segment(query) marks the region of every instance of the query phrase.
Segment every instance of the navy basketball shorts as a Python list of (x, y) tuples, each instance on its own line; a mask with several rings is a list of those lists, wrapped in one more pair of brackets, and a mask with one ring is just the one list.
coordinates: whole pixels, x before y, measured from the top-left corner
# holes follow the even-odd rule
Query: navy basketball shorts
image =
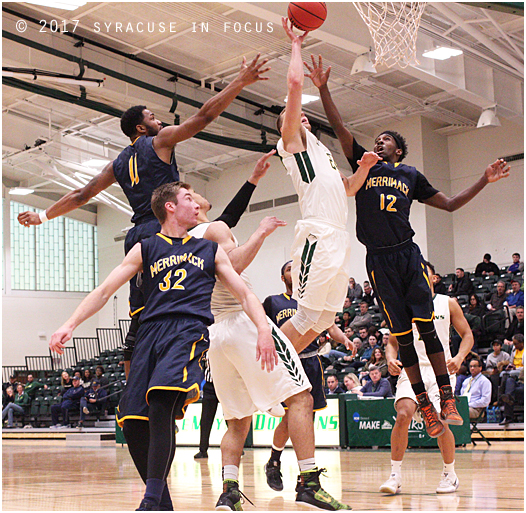
[(407, 334), (412, 332), (412, 321), (431, 321), (434, 317), (434, 310), (429, 280), (425, 263), (419, 248), (415, 243), (411, 242), (404, 248), (394, 252), (384, 253), (367, 252), (366, 265), (371, 284), (376, 294), (382, 312), (392, 334), (396, 336)]
[[(126, 256), (133, 246), (138, 242), (154, 235), (160, 231), (161, 227), (157, 219), (153, 219), (141, 224), (137, 225), (131, 228), (126, 235), (124, 248)], [(144, 299), (140, 284), (142, 280), (141, 274), (139, 273), (130, 280), (130, 293), (129, 297), (130, 315), (131, 317), (141, 311), (144, 307)]]
[(311, 384), (312, 388), (310, 392), (313, 397), (313, 411), (317, 411), (325, 409), (327, 405), (324, 389), (323, 369), (320, 360), (318, 356), (313, 356), (308, 358), (302, 359), (300, 354), (300, 360), (307, 376)]
[(176, 418), (183, 418), (186, 406), (199, 399), (200, 385), (204, 377), (200, 364), (200, 359), (209, 347), (208, 329), (204, 322), (196, 318), (166, 316), (157, 320), (148, 321), (141, 324), (137, 333), (137, 340), (132, 357), (129, 377), (118, 408), (117, 421), (121, 427), (125, 419), (149, 420), (148, 394), (156, 389), (177, 391), (186, 395), (182, 409), (176, 413)]

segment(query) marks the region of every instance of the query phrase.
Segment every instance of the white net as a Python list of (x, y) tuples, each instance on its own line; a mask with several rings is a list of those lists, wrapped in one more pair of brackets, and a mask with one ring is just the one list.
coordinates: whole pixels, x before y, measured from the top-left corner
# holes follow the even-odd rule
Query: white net
[(419, 64), (416, 55), (416, 40), (421, 18), (426, 6), (427, 2), (354, 2), (355, 7), (366, 24), (374, 41), (375, 57), (375, 65), (382, 64), (391, 67), (398, 63), (400, 67), (404, 68), (411, 64)]

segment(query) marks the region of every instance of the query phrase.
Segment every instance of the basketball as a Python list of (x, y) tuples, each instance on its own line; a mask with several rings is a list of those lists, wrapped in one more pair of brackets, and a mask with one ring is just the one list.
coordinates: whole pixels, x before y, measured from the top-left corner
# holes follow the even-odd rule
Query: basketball
[(300, 3), (289, 3), (288, 8), (288, 17), (293, 25), (297, 28), (304, 31), (311, 31), (320, 27), (325, 21), (327, 14), (326, 4), (323, 2), (302, 2)]

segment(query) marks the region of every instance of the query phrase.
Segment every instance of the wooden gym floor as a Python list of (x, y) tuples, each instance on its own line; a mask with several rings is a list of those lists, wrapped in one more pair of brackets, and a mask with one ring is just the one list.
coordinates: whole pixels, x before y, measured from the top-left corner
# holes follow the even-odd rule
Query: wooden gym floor
[[(490, 448), (484, 443), (457, 449), (456, 470), (460, 480), (460, 487), (457, 493), (439, 496), (435, 492), (442, 466), (439, 452), (433, 449), (408, 451), (404, 460), (402, 495), (384, 497), (377, 489), (390, 473), (390, 455), (388, 450), (357, 450), (317, 449), (316, 456), (318, 465), (327, 468), (327, 478), (322, 478), (322, 485), (337, 498), (341, 498), (356, 510), (476, 510), (524, 511), (524, 442), (493, 442)], [(125, 447), (117, 446), (114, 441), (97, 442), (54, 440), (9, 440), (3, 439), (2, 509), (8, 511), (84, 511), (89, 510), (130, 511), (138, 508), (144, 489)], [(170, 489), (175, 508), (179, 511), (213, 510), (221, 489), (221, 462), (219, 448), (210, 448), (208, 460), (194, 461), (193, 456), (198, 450), (193, 447), (182, 447), (177, 449), (169, 480)], [(287, 449), (281, 459), (285, 491), (277, 494), (267, 486), (263, 469), (269, 454), (269, 449), (247, 449), (242, 460), (240, 480), (242, 490), (256, 505), (244, 504), (245, 511), (266, 511), (301, 510), (294, 502), (297, 467), (292, 450)]]

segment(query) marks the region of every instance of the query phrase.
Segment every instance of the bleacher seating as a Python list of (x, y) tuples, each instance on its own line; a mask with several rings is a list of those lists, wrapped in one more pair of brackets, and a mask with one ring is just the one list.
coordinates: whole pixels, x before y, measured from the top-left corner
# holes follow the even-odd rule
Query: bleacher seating
[[(48, 386), (48, 389), (39, 389), (32, 401), (28, 412), (15, 418), (25, 424), (30, 423), (34, 425), (50, 424), (50, 405), (61, 403), (62, 398), (58, 395), (61, 388), (61, 374), (64, 369), (71, 375), (78, 369), (82, 374), (85, 368), (90, 368), (94, 375), (97, 365), (102, 365), (104, 369), (104, 376), (109, 379), (108, 393), (109, 397), (106, 406), (106, 411), (113, 412), (119, 401), (125, 379), (124, 367), (118, 363), (123, 359), (122, 344), (126, 333), (124, 331), (130, 325), (128, 320), (119, 320), (119, 328), (97, 328), (97, 337), (76, 337), (72, 338), (73, 346), (64, 347), (65, 351), (62, 357), (50, 352), (49, 356), (26, 356), (26, 366), (2, 366), (3, 381), (8, 381), (9, 375), (14, 374), (24, 383), (28, 374), (33, 374), (39, 381)], [(87, 416), (87, 425), (92, 421), (101, 415), (100, 414)], [(78, 415), (74, 413), (70, 416), (73, 421), (78, 419)]]

